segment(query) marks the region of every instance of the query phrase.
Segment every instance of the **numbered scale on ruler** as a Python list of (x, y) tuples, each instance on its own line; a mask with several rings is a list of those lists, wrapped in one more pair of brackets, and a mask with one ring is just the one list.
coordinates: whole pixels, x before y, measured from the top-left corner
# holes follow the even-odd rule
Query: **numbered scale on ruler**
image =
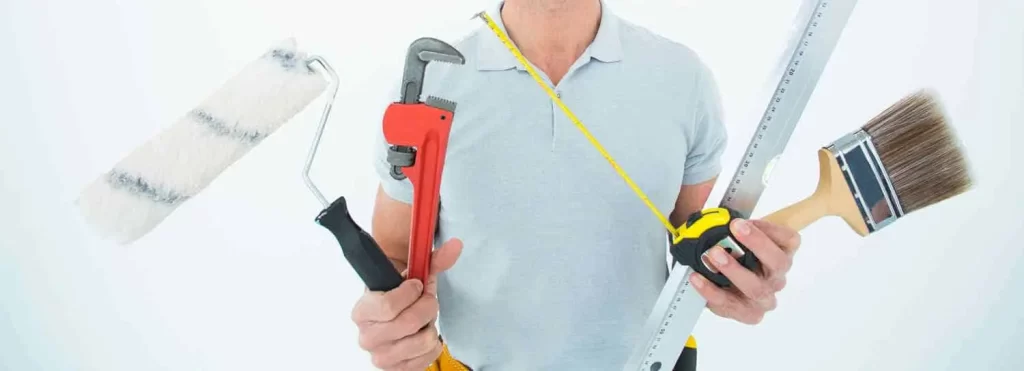
[[(720, 205), (749, 217), (766, 186), (769, 173), (786, 146), (854, 8), (856, 0), (820, 0), (808, 2), (811, 6), (802, 9), (800, 22), (803, 26), (787, 50), (788, 59), (760, 121)], [(690, 287), (688, 277), (694, 270), (684, 266), (677, 266), (673, 270), (645, 324), (640, 341), (624, 367), (624, 371), (669, 371), (673, 369), (706, 303), (702, 297)], [(728, 238), (718, 244), (740, 250)]]
[(789, 61), (786, 65), (739, 166), (724, 196), (723, 205), (747, 213), (752, 210), (767, 184), (768, 177), (794, 129), (854, 7), (856, 1), (838, 0), (822, 0), (801, 17), (807, 20), (796, 41), (790, 44)]

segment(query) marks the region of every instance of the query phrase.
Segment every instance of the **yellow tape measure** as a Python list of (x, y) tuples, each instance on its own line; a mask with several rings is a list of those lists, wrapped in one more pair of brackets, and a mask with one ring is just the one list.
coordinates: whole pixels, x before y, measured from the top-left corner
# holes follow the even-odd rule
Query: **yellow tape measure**
[(590, 142), (611, 165), (619, 175), (665, 226), (672, 235), (675, 242), (681, 239), (681, 230), (673, 226), (670, 220), (661, 213), (648, 197), (634, 182), (572, 112), (538, 74), (514, 45), (509, 38), (486, 12), (479, 12), (476, 17), (481, 18), (524, 67), (527, 71), (548, 95), (561, 109)]

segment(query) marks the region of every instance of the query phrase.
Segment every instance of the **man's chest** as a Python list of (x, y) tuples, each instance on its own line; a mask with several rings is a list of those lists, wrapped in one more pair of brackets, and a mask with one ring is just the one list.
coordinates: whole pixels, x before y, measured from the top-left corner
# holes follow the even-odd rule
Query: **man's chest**
[(510, 224), (536, 222), (537, 217), (553, 223), (593, 222), (595, 214), (627, 216), (650, 213), (608, 159), (612, 159), (665, 215), (670, 212), (678, 193), (686, 157), (691, 114), (669, 98), (643, 89), (643, 85), (613, 80), (568, 82), (557, 88), (560, 98), (580, 122), (576, 122), (530, 79), (511, 79), (506, 76), (497, 76), (477, 84), (465, 84), (444, 94), (460, 102), (449, 142), (441, 194), (442, 217), (450, 221), (469, 218)]

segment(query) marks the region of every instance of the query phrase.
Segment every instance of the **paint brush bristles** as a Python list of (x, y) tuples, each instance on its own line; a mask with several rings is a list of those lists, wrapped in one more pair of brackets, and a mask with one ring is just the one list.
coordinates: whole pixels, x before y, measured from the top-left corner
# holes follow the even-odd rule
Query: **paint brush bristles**
[(955, 133), (937, 97), (929, 91), (922, 90), (905, 97), (869, 121), (863, 128), (871, 139), (880, 160), (886, 169), (904, 213), (916, 211), (968, 191), (972, 184), (967, 161), (960, 147)]

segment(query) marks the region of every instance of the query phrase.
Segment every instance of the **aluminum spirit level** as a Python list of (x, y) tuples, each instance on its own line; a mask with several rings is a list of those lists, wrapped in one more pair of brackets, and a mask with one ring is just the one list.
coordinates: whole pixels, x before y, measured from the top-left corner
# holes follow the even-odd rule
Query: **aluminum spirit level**
[[(856, 0), (818, 0), (802, 14), (804, 27), (791, 48), (789, 59), (743, 157), (734, 174), (719, 206), (738, 212), (743, 217), (749, 217), (766, 186), (773, 166), (784, 150), (855, 6)], [(706, 303), (705, 299), (691, 288), (687, 278), (696, 268), (676, 264), (644, 327), (643, 340), (632, 353), (623, 370), (672, 370)], [(743, 251), (734, 240), (728, 238), (718, 244), (735, 251)], [(699, 259), (694, 265), (702, 264)]]

